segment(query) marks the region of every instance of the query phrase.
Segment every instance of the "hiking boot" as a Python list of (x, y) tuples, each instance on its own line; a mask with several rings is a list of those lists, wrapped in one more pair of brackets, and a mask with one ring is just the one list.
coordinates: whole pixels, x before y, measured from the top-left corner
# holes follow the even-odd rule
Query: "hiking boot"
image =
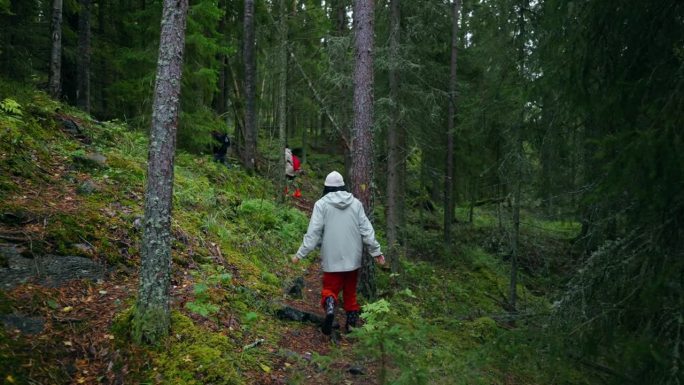
[(324, 305), (325, 315), (325, 319), (322, 326), (322, 330), (323, 334), (327, 335), (331, 335), (335, 312), (335, 300), (332, 296), (328, 296), (325, 300)]
[(354, 327), (355, 328), (356, 328), (359, 317), (359, 311), (351, 311), (346, 313), (346, 320), (345, 331), (346, 333), (350, 333)]

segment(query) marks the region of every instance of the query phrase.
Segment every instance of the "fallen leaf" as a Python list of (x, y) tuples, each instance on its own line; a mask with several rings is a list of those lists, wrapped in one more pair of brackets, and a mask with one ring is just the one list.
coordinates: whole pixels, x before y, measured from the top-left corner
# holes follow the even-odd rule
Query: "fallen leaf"
[(71, 341), (65, 341), (63, 342), (65, 346), (71, 346), (73, 345)]
[(266, 373), (270, 373), (271, 369), (271, 368), (264, 364), (260, 363), (259, 365), (264, 372)]
[(63, 308), (62, 311), (63, 312), (70, 312), (72, 309), (73, 311), (73, 307), (69, 306), (67, 306)]

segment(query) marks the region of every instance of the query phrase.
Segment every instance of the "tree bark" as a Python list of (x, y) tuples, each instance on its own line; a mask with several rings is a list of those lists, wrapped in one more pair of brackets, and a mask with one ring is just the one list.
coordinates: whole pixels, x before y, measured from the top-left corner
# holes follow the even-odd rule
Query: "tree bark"
[(450, 78), (449, 87), (448, 125), (447, 132), (447, 152), (445, 181), (444, 202), (444, 239), (446, 246), (451, 245), (452, 241), (452, 224), (455, 216), (454, 212), (455, 208), (454, 199), (454, 136), (455, 124), (456, 104), (457, 56), (458, 26), (460, 7), (460, 0), (455, 0), (452, 4), (452, 25), (451, 48)]
[(245, 140), (245, 146), (243, 154), (243, 163), (248, 171), (254, 171), (256, 167), (256, 154), (257, 138), (256, 115), (256, 66), (255, 49), (254, 0), (244, 0), (244, 42), (243, 53), (245, 73), (245, 99), (246, 111), (244, 132)]
[(338, 36), (342, 36), (346, 33), (347, 27), (347, 13), (346, 6), (348, 0), (337, 0), (333, 2), (333, 9), (335, 17), (335, 22), (334, 22), (336, 33), (337, 31)]
[(286, 177), (285, 173), (286, 167), (285, 151), (284, 150), (287, 144), (287, 72), (288, 54), (287, 45), (288, 41), (287, 36), (288, 32), (287, 17), (286, 0), (279, 0), (279, 8), (280, 18), (278, 27), (280, 44), (278, 55), (278, 86), (279, 90), (278, 107), (278, 122), (280, 149), (280, 161), (279, 167), (280, 171), (278, 174), (279, 196), (283, 202), (285, 196), (282, 192), (286, 186)]
[[(372, 219), (372, 182), (373, 160), (372, 128), (373, 120), (373, 29), (374, 5), (372, 0), (354, 0), (355, 59), (353, 104), (354, 116), (353, 126), (351, 179), (353, 193), (362, 203), (367, 215)], [(360, 292), (369, 298), (375, 298), (375, 281), (373, 271), (373, 260), (364, 249), (362, 266), (359, 280)]]
[(86, 112), (90, 113), (90, 54), (91, 50), (90, 43), (90, 0), (80, 0), (78, 52), (79, 50), (77, 78), (77, 106)]
[[(524, 117), (525, 105), (521, 106), (520, 120), (515, 131), (515, 153), (516, 157), (515, 168), (515, 173), (516, 177), (514, 195), (513, 218), (513, 231), (511, 257), (511, 268), (509, 292), (509, 303), (513, 312), (516, 312), (517, 294), (517, 278), (520, 230), (520, 205), (522, 184), (523, 150), (523, 137), (522, 133), (525, 115)], [(525, 44), (525, 28), (524, 11), (527, 7), (527, 0), (522, 0), (519, 9), (519, 37), (520, 41), (519, 52), (519, 65), (523, 71), (525, 67), (525, 54), (524, 50)]]
[(54, 0), (53, 5), (51, 27), (51, 35), (52, 41), (50, 65), (49, 93), (53, 98), (58, 99), (61, 93), (61, 71), (62, 29), (62, 12), (63, 4), (62, 0)]
[(168, 333), (170, 322), (169, 299), (169, 281), (171, 270), (171, 218), (175, 152), (181, 82), (182, 67), (188, 0), (164, 0), (157, 71), (154, 94), (153, 109), (148, 158), (147, 186), (145, 196), (145, 216), (141, 249), (140, 286), (133, 321), (133, 338), (139, 343), (145, 342), (155, 344)]
[(400, 117), (401, 109), (399, 105), (399, 71), (400, 21), (400, 0), (390, 0), (390, 61), (389, 80), (391, 107), (388, 134), (387, 200), (387, 228), (388, 256), (392, 273), (397, 273), (399, 269), (399, 229), (401, 225), (401, 217), (400, 210), (404, 195), (401, 182), (405, 167), (405, 158), (402, 152), (403, 127), (400, 123)]

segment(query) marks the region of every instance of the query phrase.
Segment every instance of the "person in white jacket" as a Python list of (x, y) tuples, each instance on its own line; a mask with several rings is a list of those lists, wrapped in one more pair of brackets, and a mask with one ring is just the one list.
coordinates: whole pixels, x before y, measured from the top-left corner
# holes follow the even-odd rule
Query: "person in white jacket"
[(356, 326), (360, 308), (356, 298), (356, 291), (358, 272), (361, 266), (363, 245), (366, 245), (371, 256), (380, 264), (386, 263), (380, 245), (376, 239), (374, 230), (364, 211), (362, 203), (349, 192), (347, 192), (342, 175), (334, 170), (325, 179), (323, 196), (315, 203), (307, 231), (297, 252), (292, 258), (292, 262), (296, 263), (320, 245), (321, 263), (323, 271), (323, 286), (321, 296), (321, 304), (327, 315), (321, 329), (326, 336), (331, 333), (334, 319), (335, 307), (338, 302), (338, 294), (342, 290), (346, 321), (345, 327), (347, 331)]

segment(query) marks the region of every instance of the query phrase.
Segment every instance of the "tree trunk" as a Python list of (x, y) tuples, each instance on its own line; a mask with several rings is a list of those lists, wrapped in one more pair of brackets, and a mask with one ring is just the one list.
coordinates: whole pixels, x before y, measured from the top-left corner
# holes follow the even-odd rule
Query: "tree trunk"
[(279, 0), (279, 8), (280, 17), (278, 29), (278, 36), (280, 45), (278, 55), (278, 87), (279, 91), (278, 106), (278, 121), (280, 149), (280, 160), (278, 177), (279, 195), (283, 202), (285, 197), (281, 192), (285, 190), (286, 184), (286, 178), (285, 174), (286, 166), (285, 152), (284, 150), (287, 144), (287, 67), (288, 60), (287, 56), (287, 45), (288, 41), (287, 36), (288, 31), (287, 18), (286, 0)]
[(245, 73), (245, 97), (246, 103), (244, 135), (245, 137), (245, 146), (243, 154), (243, 163), (248, 171), (254, 171), (256, 167), (256, 154), (257, 138), (256, 115), (256, 64), (255, 51), (254, 0), (244, 0), (244, 42), (243, 53)]
[(342, 36), (346, 33), (347, 27), (347, 12), (346, 8), (347, 0), (337, 0), (333, 2), (333, 8), (335, 17), (335, 21), (334, 25), (335, 25), (338, 36)]
[[(92, 98), (96, 105), (91, 107), (99, 117), (109, 119), (106, 112), (108, 111), (105, 91), (109, 84), (108, 79), (109, 72), (107, 67), (108, 61), (104, 55), (99, 55), (97, 62), (97, 67), (93, 71), (93, 77), (95, 79), (95, 87), (94, 96), (91, 95), (91, 100)], [(102, 38), (106, 35), (106, 31), (105, 26), (107, 13), (105, 0), (99, 0), (97, 11), (97, 35)]]
[(399, 56), (400, 34), (400, 10), (399, 6), (400, 0), (390, 0), (391, 15), (390, 24), (390, 62), (389, 79), (391, 107), (390, 116), (390, 125), (388, 131), (387, 201), (387, 228), (388, 256), (392, 273), (397, 273), (399, 269), (399, 238), (398, 233), (400, 226), (400, 203), (403, 199), (404, 192), (401, 188), (401, 182), (405, 159), (400, 142), (403, 135), (403, 127), (400, 123), (399, 90)]
[[(515, 173), (516, 177), (514, 195), (513, 218), (513, 234), (511, 256), (511, 269), (509, 293), (509, 304), (513, 312), (516, 312), (517, 294), (517, 270), (519, 249), (520, 229), (520, 206), (522, 182), (523, 152), (523, 137), (522, 133), (525, 115), (524, 117), (525, 105), (521, 106), (520, 120), (516, 127), (515, 148), (516, 161), (514, 166), (516, 169)], [(523, 71), (525, 67), (525, 54), (524, 49), (525, 43), (525, 28), (524, 11), (527, 7), (527, 0), (522, 0), (519, 9), (519, 37), (520, 41), (519, 52), (519, 65)]]
[(145, 216), (141, 252), (140, 284), (133, 322), (133, 339), (139, 343), (146, 342), (155, 344), (168, 333), (170, 322), (169, 299), (169, 281), (171, 270), (171, 218), (173, 187), (173, 170), (178, 120), (182, 67), (188, 0), (164, 0), (157, 71), (154, 94), (153, 109), (148, 158), (147, 184), (145, 196)]
[[(342, 129), (339, 131), (344, 143), (343, 152), (344, 150), (344, 161), (345, 175), (351, 175), (352, 161), (352, 149), (350, 144), (353, 136), (353, 128), (349, 123), (349, 117), (346, 109), (340, 109), (339, 117), (340, 125)], [(339, 37), (345, 36), (348, 32), (347, 7), (349, 0), (333, 0), (331, 16), (335, 34)], [(344, 83), (339, 90), (339, 96), (335, 102), (339, 104), (342, 103), (346, 105), (347, 101), (346, 97), (349, 93), (348, 86)], [(345, 62), (337, 60), (333, 62), (333, 69), (341, 74), (345, 71)]]
[[(227, 81), (228, 74), (227, 67), (227, 53), (221, 52), (217, 54), (218, 67), (217, 71), (218, 75), (217, 89), (216, 89), (213, 107), (216, 114), (221, 115), (228, 111), (227, 106), (228, 101), (227, 86), (228, 82)], [(228, 15), (226, 11), (219, 21), (217, 29), (218, 33), (224, 38), (227, 34)], [(227, 10), (227, 0), (219, 1), (219, 7)]]
[(455, 0), (452, 4), (452, 24), (451, 51), (448, 116), (447, 143), (447, 150), (446, 169), (444, 199), (444, 241), (447, 246), (451, 245), (452, 241), (452, 224), (454, 220), (454, 212), (455, 208), (454, 199), (454, 139), (455, 121), (456, 105), (457, 55), (458, 26), (460, 6), (460, 0)]
[(235, 128), (233, 141), (235, 145), (231, 144), (231, 152), (239, 159), (243, 159), (244, 148), (245, 116), (242, 92), (240, 87), (242, 83), (238, 81), (237, 72), (234, 68), (230, 56), (225, 56), (227, 76), (226, 81), (232, 91), (233, 95), (231, 102), (227, 103), (231, 108), (233, 113)]
[(90, 34), (90, 0), (80, 0), (79, 25), (78, 52), (79, 50), (77, 78), (77, 106), (86, 112), (90, 113)]
[(61, 71), (62, 29), (62, 0), (54, 0), (53, 3), (51, 33), (52, 41), (50, 65), (49, 93), (53, 98), (57, 99), (60, 97), (61, 89)]
[[(372, 0), (355, 0), (354, 7), (355, 55), (353, 106), (354, 112), (352, 150), (352, 163), (351, 172), (352, 192), (362, 203), (367, 215), (372, 218), (372, 188), (373, 154), (372, 135), (373, 113), (373, 29), (374, 5)], [(360, 292), (370, 299), (375, 298), (375, 285), (373, 271), (373, 261), (369, 254), (364, 249), (363, 262), (359, 278)]]

